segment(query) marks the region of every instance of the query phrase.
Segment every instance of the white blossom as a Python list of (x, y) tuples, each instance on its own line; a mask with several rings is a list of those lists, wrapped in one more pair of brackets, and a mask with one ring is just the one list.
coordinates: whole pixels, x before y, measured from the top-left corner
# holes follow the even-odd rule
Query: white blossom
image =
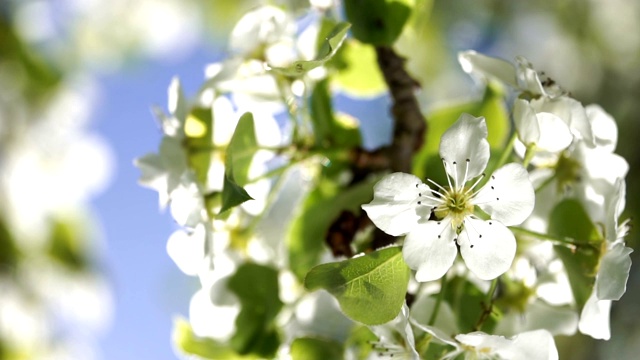
[(563, 95), (564, 91), (556, 85), (554, 81), (549, 78), (543, 73), (536, 71), (528, 60), (520, 56), (516, 57), (516, 66), (504, 60), (487, 56), (472, 50), (468, 50), (459, 53), (458, 56), (459, 63), (464, 71), (478, 78), (486, 80), (496, 80), (512, 87), (517, 90), (527, 93), (534, 97), (542, 96), (548, 98), (554, 98)]
[(610, 309), (613, 300), (619, 300), (626, 291), (626, 286), (631, 266), (631, 260), (630, 255), (634, 249), (625, 246), (624, 239), (628, 231), (628, 220), (618, 225), (618, 220), (625, 206), (626, 185), (623, 179), (618, 179), (615, 184), (616, 192), (608, 201), (606, 210), (605, 239), (601, 247), (600, 260), (593, 290), (582, 310), (579, 325), (580, 332), (591, 336), (594, 338), (608, 340), (610, 336)]
[(459, 355), (464, 354), (466, 359), (493, 359), (498, 358), (508, 360), (558, 360), (558, 353), (553, 337), (547, 330), (539, 330), (524, 332), (509, 338), (496, 335), (491, 335), (478, 331), (466, 334), (458, 334), (453, 338), (434, 327), (420, 325), (413, 322), (416, 326), (434, 336), (434, 338), (443, 343), (453, 346), (455, 350), (445, 356), (444, 359), (456, 359)]
[[(464, 113), (457, 122), (444, 133), (440, 145), (440, 155), (444, 164), (450, 186), (446, 188), (428, 179), (438, 190), (432, 189), (413, 174), (395, 173), (386, 176), (374, 186), (374, 200), (362, 206), (376, 226), (391, 235), (397, 236), (407, 234), (403, 248), (403, 253), (406, 263), (413, 269), (417, 270), (416, 279), (420, 281), (430, 281), (442, 277), (452, 265), (456, 257), (458, 247), (467, 267), (481, 279), (492, 279), (502, 274), (510, 267), (515, 255), (516, 245), (515, 237), (507, 227), (522, 223), (532, 211), (534, 203), (534, 193), (526, 171), (521, 165), (513, 163), (505, 165), (493, 173), (487, 183), (479, 190), (474, 190), (484, 176), (483, 172), (489, 159), (489, 145), (486, 139), (487, 130), (484, 118), (476, 118)], [(474, 214), (476, 205), (492, 218), (484, 220)], [(476, 177), (471, 187), (465, 185)], [(436, 220), (429, 220), (433, 214)]]
[(421, 358), (415, 348), (415, 342), (413, 330), (409, 321), (409, 308), (405, 303), (400, 312), (396, 318), (386, 324), (370, 327), (379, 340), (372, 344), (374, 348), (368, 359), (399, 359), (418, 360)]

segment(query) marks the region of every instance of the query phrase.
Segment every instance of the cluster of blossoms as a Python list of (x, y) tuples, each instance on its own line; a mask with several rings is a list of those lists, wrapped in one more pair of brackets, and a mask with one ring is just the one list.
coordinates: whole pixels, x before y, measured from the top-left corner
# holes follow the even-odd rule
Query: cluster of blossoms
[[(507, 152), (514, 150), (522, 162), (504, 165), (493, 172), (483, 186), (476, 190), (483, 181), (489, 154), (485, 121), (465, 114), (441, 136), (440, 153), (449, 181), (447, 188), (427, 179), (436, 189), (430, 187), (414, 175), (398, 173), (388, 175), (375, 185), (373, 202), (362, 206), (376, 226), (390, 235), (404, 235), (403, 255), (407, 264), (416, 271), (415, 280), (423, 282), (454, 276), (450, 270), (459, 250), (469, 270), (480, 280), (500, 279), (507, 288), (519, 283), (519, 290), (503, 309), (506, 313), (495, 333), (518, 336), (513, 340), (529, 347), (510, 354), (512, 344), (503, 338), (482, 333), (455, 336), (455, 341), (433, 326), (420, 327), (440, 341), (464, 349), (482, 347), (502, 358), (558, 358), (551, 335), (571, 335), (578, 331), (598, 339), (610, 339), (609, 314), (612, 300), (618, 300), (624, 294), (631, 264), (629, 255), (633, 251), (623, 243), (628, 230), (628, 221), (618, 222), (624, 207), (625, 187), (624, 178), (628, 169), (626, 161), (614, 152), (617, 138), (617, 129), (613, 118), (597, 105), (584, 107), (543, 74), (535, 71), (529, 62), (519, 56), (517, 66), (467, 50), (458, 56), (465, 71), (488, 83), (497, 81), (512, 87), (517, 93), (512, 110), (515, 133)], [(561, 249), (554, 253), (553, 244), (563, 241), (550, 235), (556, 205), (568, 200), (575, 200), (585, 213), (585, 222), (574, 226), (594, 227), (594, 238), (573, 238), (572, 254), (579, 253), (582, 246), (596, 253), (588, 299), (575, 299), (570, 284), (573, 276), (563, 264)], [(490, 351), (495, 345), (503, 350)]]
[[(192, 101), (187, 100), (176, 77), (169, 87), (168, 115), (160, 109), (154, 109), (164, 135), (158, 152), (145, 155), (135, 161), (142, 172), (140, 183), (159, 192), (161, 207), (169, 206), (172, 216), (181, 228), (172, 234), (167, 243), (168, 254), (186, 275), (199, 277), (202, 287), (192, 298), (189, 311), (190, 326), (195, 335), (223, 342), (229, 341), (236, 329), (235, 323), (240, 310), (238, 297), (226, 286), (229, 279), (243, 264), (256, 263), (281, 269), (279, 276), (283, 301), (299, 301), (302, 307), (330, 301), (330, 296), (313, 296), (305, 302), (299, 299), (301, 286), (286, 268), (285, 244), (281, 240), (281, 234), (268, 236), (269, 226), (279, 214), (272, 206), (275, 202), (286, 208), (296, 203), (295, 191), (306, 191), (299, 186), (312, 178), (319, 161), (311, 159), (312, 166), (293, 167), (291, 149), (301, 133), (293, 130), (299, 124), (287, 115), (300, 105), (295, 103), (309, 84), (324, 76), (322, 67), (310, 71), (300, 78), (292, 79), (273, 69), (284, 69), (295, 61), (312, 60), (315, 55), (315, 40), (319, 31), (318, 12), (312, 9), (306, 17), (310, 23), (303, 27), (290, 14), (275, 6), (260, 6), (245, 14), (231, 32), (229, 58), (206, 67), (204, 84)], [(245, 190), (251, 200), (229, 210), (223, 209), (229, 177)], [(313, 321), (306, 312), (304, 320), (297, 321), (295, 316), (281, 319), (282, 325), (299, 332)], [(246, 158), (245, 169), (228, 169), (236, 158)], [(293, 185), (295, 189), (286, 193), (294, 199), (281, 199), (280, 190)], [(238, 138), (241, 147), (232, 148)], [(239, 138), (250, 139), (248, 143)]]
[[(212, 353), (253, 354), (262, 357), (295, 356), (301, 348), (331, 356), (355, 358), (418, 358), (429, 355), (448, 358), (558, 359), (554, 336), (581, 332), (603, 340), (609, 338), (608, 308), (624, 294), (630, 265), (630, 249), (624, 245), (628, 222), (618, 222), (624, 207), (626, 162), (613, 152), (618, 135), (614, 120), (597, 105), (584, 106), (520, 57), (515, 65), (470, 51), (459, 54), (462, 68), (489, 86), (511, 86), (517, 95), (512, 107), (513, 136), (500, 157), (489, 157), (498, 145), (489, 143), (489, 119), (464, 113), (442, 134), (438, 155), (444, 167), (446, 184), (400, 172), (385, 175), (374, 186), (371, 178), (350, 189), (351, 168), (330, 165), (329, 149), (315, 135), (319, 98), (309, 99), (318, 82), (331, 78), (333, 69), (325, 63), (336, 51), (318, 54), (315, 47), (323, 18), (332, 8), (312, 2), (315, 7), (297, 19), (278, 7), (262, 6), (247, 13), (232, 31), (228, 59), (207, 67), (205, 83), (192, 101), (187, 100), (176, 78), (169, 88), (169, 114), (155, 110), (164, 134), (159, 151), (135, 161), (142, 171), (141, 184), (159, 191), (161, 206), (168, 206), (180, 228), (167, 241), (168, 254), (185, 274), (200, 278), (201, 289), (191, 298), (188, 335), (179, 333), (175, 340), (181, 352), (206, 357), (200, 347), (210, 347)], [(373, 190), (373, 201), (360, 207), (378, 229), (395, 237), (404, 236), (400, 264), (393, 256), (376, 264), (376, 256), (388, 249), (370, 252), (373, 226), (357, 225), (353, 233), (362, 238), (346, 245), (367, 252), (338, 263), (322, 264), (332, 260), (328, 248), (316, 255), (317, 245), (289, 234), (304, 228), (303, 238), (322, 239), (316, 232), (350, 232), (330, 228), (332, 217), (365, 203)], [(405, 301), (406, 287), (402, 290), (396, 318), (386, 322), (353, 315), (352, 308), (370, 297), (383, 301), (396, 289), (376, 287), (406, 269), (410, 301)], [(577, 256), (591, 261), (593, 274), (582, 274), (568, 266)], [(456, 303), (478, 307), (479, 320), (471, 327)], [(577, 219), (575, 227), (588, 227), (588, 232), (559, 229), (553, 218)], [(573, 291), (579, 282), (590, 296), (581, 298)], [(302, 282), (308, 291), (321, 286), (333, 294), (306, 292)], [(388, 265), (389, 274), (371, 275)], [(234, 195), (242, 200), (229, 204)], [(446, 288), (454, 281), (456, 290)]]

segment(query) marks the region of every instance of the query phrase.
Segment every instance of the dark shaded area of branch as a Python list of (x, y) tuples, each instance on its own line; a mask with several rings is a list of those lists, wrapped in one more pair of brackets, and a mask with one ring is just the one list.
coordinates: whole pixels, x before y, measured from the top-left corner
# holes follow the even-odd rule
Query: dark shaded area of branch
[[(396, 53), (391, 47), (381, 46), (375, 48), (376, 52), (378, 65), (383, 75), (393, 101), (391, 112), (394, 122), (394, 130), (392, 144), (372, 152), (361, 149), (354, 150), (351, 155), (353, 167), (353, 183), (363, 180), (371, 173), (388, 170), (395, 172), (411, 173), (413, 156), (422, 146), (427, 129), (426, 120), (422, 114), (414, 92), (419, 88), (419, 83), (408, 74), (404, 67), (405, 59)], [(395, 243), (395, 237), (389, 235), (376, 228), (372, 244), (373, 250)], [(340, 228), (344, 217), (338, 217), (331, 227)]]
[(394, 131), (392, 144), (372, 152), (357, 148), (352, 154), (352, 158), (355, 170), (358, 176), (358, 180), (372, 172), (387, 170), (410, 173), (412, 168), (412, 161), (414, 153), (421, 148), (427, 128), (425, 119), (421, 112), (414, 92), (419, 88), (419, 83), (408, 74), (404, 67), (405, 59), (399, 55), (391, 47), (376, 47), (377, 61), (393, 100), (391, 111), (394, 121)]

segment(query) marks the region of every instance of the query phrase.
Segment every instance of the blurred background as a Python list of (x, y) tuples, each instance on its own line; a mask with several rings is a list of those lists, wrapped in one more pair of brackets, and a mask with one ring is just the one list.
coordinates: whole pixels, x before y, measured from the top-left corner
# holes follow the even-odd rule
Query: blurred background
[[(159, 211), (157, 194), (137, 185), (139, 171), (132, 165), (133, 159), (157, 150), (162, 135), (149, 109), (151, 105), (167, 106), (167, 88), (173, 76), (179, 77), (187, 94), (194, 94), (203, 81), (205, 65), (226, 57), (226, 42), (231, 28), (244, 12), (265, 1), (249, 0), (0, 0), (0, 359), (175, 359), (170, 340), (173, 317), (187, 312), (190, 297), (198, 288), (197, 280), (184, 277), (165, 253), (166, 241), (174, 228), (171, 217)], [(523, 55), (584, 104), (598, 103), (617, 120), (620, 128), (617, 152), (629, 161), (626, 217), (636, 217), (639, 205), (637, 139), (640, 109), (640, 2), (634, 0), (556, 0), (532, 2), (501, 0), (416, 0), (417, 15), (396, 46), (399, 52), (410, 56), (407, 67), (422, 84), (420, 98), (425, 113), (446, 103), (479, 96), (481, 90), (460, 70), (455, 53), (469, 48), (511, 61), (517, 55)], [(557, 340), (565, 359), (632, 359), (640, 352), (640, 254), (636, 251), (626, 294), (612, 309), (612, 339), (606, 342), (579, 336)], [(305, 0), (271, 1), (301, 15), (309, 3)], [(627, 241), (635, 249), (637, 231), (633, 229)]]

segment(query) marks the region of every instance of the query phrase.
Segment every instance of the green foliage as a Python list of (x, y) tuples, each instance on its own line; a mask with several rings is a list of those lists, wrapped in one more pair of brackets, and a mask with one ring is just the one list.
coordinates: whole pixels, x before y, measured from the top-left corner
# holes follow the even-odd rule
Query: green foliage
[[(457, 323), (460, 333), (467, 333), (475, 330), (475, 327), (481, 315), (489, 304), (486, 304), (486, 295), (471, 282), (463, 277), (456, 277), (449, 280), (445, 289), (444, 299), (450, 306), (453, 311), (457, 316)], [(489, 333), (493, 330), (500, 316), (500, 311), (494, 304), (491, 315), (483, 322), (482, 331)]]
[(0, 218), (0, 272), (11, 269), (12, 270), (18, 262), (20, 254), (13, 237), (5, 223), (4, 219)]
[(344, 3), (347, 19), (353, 24), (352, 32), (354, 37), (363, 43), (379, 46), (391, 46), (400, 35), (405, 24), (410, 17), (413, 6), (413, 0), (345, 0)]
[(211, 108), (196, 107), (190, 111), (185, 120), (185, 138), (184, 143), (187, 149), (188, 165), (194, 172), (199, 183), (203, 184), (207, 183), (208, 170), (210, 166), (212, 158), (212, 139), (213, 117)]
[(310, 290), (325, 289), (337, 298), (344, 313), (351, 318), (368, 325), (376, 325), (385, 323), (395, 318), (404, 303), (410, 272), (402, 257), (401, 247), (391, 247), (370, 253), (366, 255), (339, 262), (323, 264), (315, 267), (308, 273), (305, 279), (305, 287)]
[(226, 167), (223, 184), (222, 199), (222, 204), (220, 209), (219, 214), (221, 214), (232, 208), (241, 204), (245, 202), (253, 199), (246, 191), (243, 187), (239, 186), (234, 179), (233, 173), (231, 167)]
[(420, 178), (428, 177), (437, 180), (433, 173), (433, 169), (438, 169), (437, 174), (443, 171), (439, 151), (440, 140), (445, 131), (456, 121), (462, 113), (467, 113), (477, 117), (484, 116), (486, 121), (488, 132), (487, 139), (492, 149), (499, 149), (503, 148), (510, 131), (510, 123), (509, 112), (505, 104), (504, 95), (500, 89), (488, 86), (481, 100), (458, 104), (436, 110), (427, 115), (429, 129), (426, 133), (424, 147), (414, 156), (413, 167), (413, 173)]
[(284, 68), (280, 67), (273, 67), (272, 69), (287, 76), (300, 76), (313, 69), (323, 65), (334, 56), (344, 40), (351, 25), (348, 23), (342, 22), (337, 24), (336, 24), (325, 40), (324, 44), (320, 49), (315, 59), (308, 61), (295, 61), (289, 66)]
[(344, 351), (342, 343), (332, 340), (321, 339), (308, 337), (295, 339), (291, 345), (290, 353), (292, 360), (321, 360), (332, 359), (339, 360), (344, 358), (343, 353)]
[(0, 58), (3, 65), (11, 64), (13, 67), (3, 69), (5, 73), (3, 76), (9, 75), (9, 78), (3, 78), (6, 80), (13, 78), (15, 86), (23, 91), (23, 98), (33, 105), (47, 102), (52, 92), (56, 90), (62, 79), (62, 75), (59, 69), (54, 68), (51, 62), (47, 61), (20, 39), (9, 19), (4, 16), (0, 16)]
[(229, 360), (242, 359), (253, 359), (253, 356), (241, 356), (237, 354), (229, 347), (219, 343), (209, 338), (202, 338), (195, 335), (191, 327), (187, 321), (178, 317), (174, 322), (172, 337), (173, 343), (184, 353), (197, 356), (206, 359), (225, 359)]
[(373, 46), (361, 43), (353, 39), (347, 39), (343, 45), (339, 55), (343, 65), (332, 78), (335, 82), (343, 91), (352, 96), (359, 97), (368, 97), (380, 95), (387, 90), (387, 86), (377, 62), (377, 57)]
[(577, 200), (567, 199), (556, 205), (549, 218), (549, 235), (561, 238), (568, 238), (581, 243), (594, 243), (595, 247), (581, 246), (576, 251), (560, 245), (554, 246), (556, 252), (562, 260), (566, 268), (574, 297), (579, 308), (583, 307), (591, 293), (594, 284), (599, 258), (596, 244), (602, 240), (596, 228), (581, 204)]
[(254, 155), (258, 148), (255, 132), (255, 127), (252, 113), (247, 112), (241, 116), (239, 120), (233, 135), (226, 150), (225, 165), (225, 171), (222, 195), (222, 206), (220, 213), (224, 212), (247, 201), (252, 199), (251, 197), (242, 186), (247, 184), (249, 179), (248, 176), (250, 166)]
[(245, 263), (228, 279), (227, 286), (238, 298), (241, 304), (241, 310), (236, 319), (236, 332), (230, 340), (231, 347), (240, 355), (252, 354), (265, 358), (270, 358), (274, 356), (279, 346), (280, 340), (274, 321), (283, 305), (279, 298), (278, 272), (271, 267), (250, 263)]
[(324, 147), (328, 147), (332, 146), (339, 147), (353, 147), (360, 144), (360, 133), (357, 127), (349, 127), (337, 120), (334, 115), (328, 85), (328, 80), (325, 79), (317, 83), (315, 86), (310, 99), (310, 107), (311, 119), (314, 127), (314, 131), (316, 142)]
[(50, 236), (48, 254), (58, 262), (72, 270), (82, 271), (88, 267), (88, 259), (85, 254), (83, 245), (86, 239), (83, 239), (81, 232), (77, 223), (60, 220), (54, 220), (52, 224)]
[(319, 181), (316, 188), (309, 193), (297, 215), (292, 221), (287, 233), (287, 241), (289, 253), (289, 264), (294, 274), (301, 280), (312, 267), (317, 264), (324, 246), (325, 236), (331, 224), (344, 209), (354, 212), (360, 212), (360, 205), (371, 200), (373, 184), (365, 182), (345, 189), (341, 187), (332, 180), (324, 178)]
[(239, 120), (233, 135), (226, 150), (225, 167), (232, 167), (234, 170), (234, 175), (237, 183), (241, 186), (246, 185), (249, 179), (248, 175), (251, 162), (255, 153), (259, 149), (255, 133), (255, 126), (253, 116), (250, 112), (242, 114)]

